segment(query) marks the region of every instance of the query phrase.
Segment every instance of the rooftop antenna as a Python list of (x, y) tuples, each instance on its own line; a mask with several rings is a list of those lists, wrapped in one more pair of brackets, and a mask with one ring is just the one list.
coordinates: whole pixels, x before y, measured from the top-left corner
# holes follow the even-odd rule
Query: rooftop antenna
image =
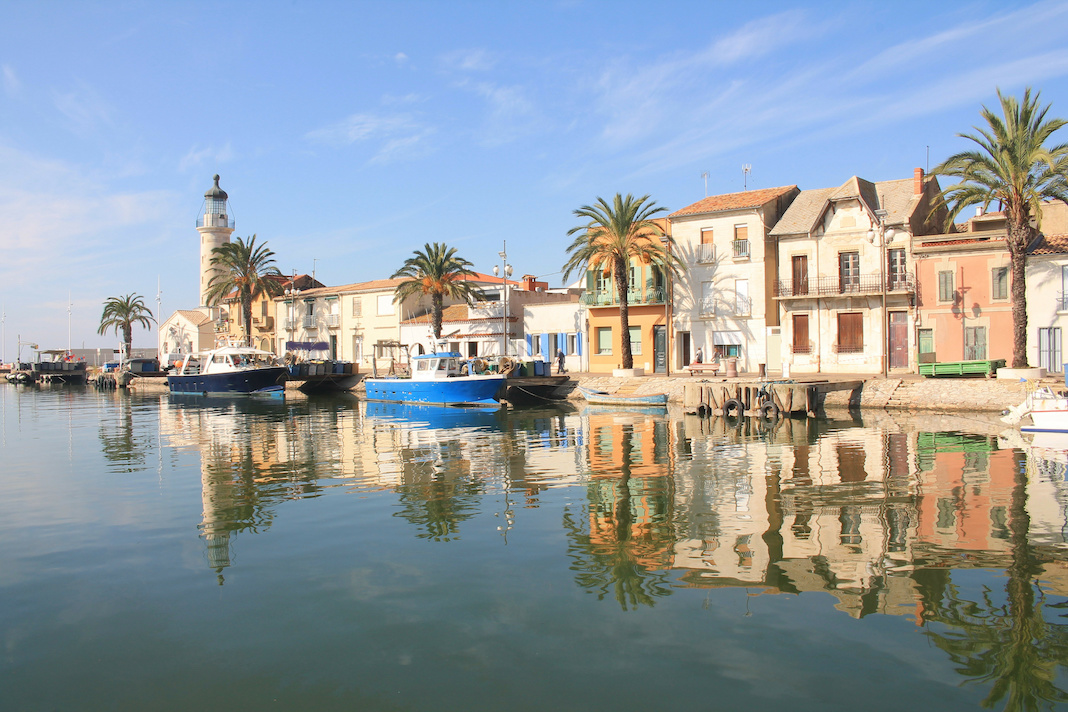
[(926, 147), (926, 163), (925, 174), (929, 173), (929, 164), (930, 148), (928, 144)]
[(705, 197), (708, 198), (708, 185), (707, 187), (709, 172), (704, 170), (701, 175), (704, 181)]
[(315, 280), (316, 270), (316, 266), (318, 259), (314, 257), (313, 262), (313, 268), (312, 279)]
[(750, 164), (743, 164), (742, 168), (743, 172), (743, 190), (747, 190), (747, 178), (750, 173), (752, 169)]

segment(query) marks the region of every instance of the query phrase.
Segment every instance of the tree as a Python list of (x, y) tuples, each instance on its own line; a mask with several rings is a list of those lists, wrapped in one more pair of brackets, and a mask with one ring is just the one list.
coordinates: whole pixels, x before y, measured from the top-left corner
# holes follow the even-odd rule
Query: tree
[(208, 283), (206, 301), (209, 306), (214, 306), (233, 295), (233, 299), (240, 305), (246, 343), (251, 346), (252, 301), (261, 296), (274, 297), (282, 293), (282, 275), (274, 263), (274, 252), (267, 248), (265, 244), (257, 246), (255, 233), (247, 242), (240, 237), (234, 242), (229, 242), (213, 249), (210, 264), (218, 270)]
[(951, 225), (956, 215), (969, 206), (981, 205), (985, 208), (996, 201), (1004, 212), (1007, 223), (1007, 240), (1010, 257), (1012, 314), (1014, 323), (1013, 346), (1013, 368), (1027, 367), (1026, 255), (1039, 233), (1042, 202), (1055, 199), (1068, 203), (1068, 144), (1045, 146), (1052, 134), (1067, 123), (1062, 119), (1045, 119), (1050, 106), (1039, 106), (1039, 93), (1026, 88), (1022, 101), (998, 92), (1003, 117), (984, 106), (981, 113), (987, 128), (974, 127), (977, 134), (957, 134), (977, 144), (978, 149), (952, 155), (933, 169), (933, 173), (959, 178), (960, 182), (941, 191), (948, 206), (947, 226)]
[(437, 242), (426, 244), (422, 250), (415, 250), (412, 257), (408, 258), (402, 267), (393, 274), (391, 279), (405, 278), (395, 289), (394, 302), (399, 303), (413, 295), (429, 295), (431, 299), (432, 332), (435, 340), (440, 340), (444, 297), (460, 299), (470, 304), (474, 301), (485, 299), (484, 293), (476, 286), (464, 278), (476, 275), (470, 268), (472, 263), (456, 255), (456, 249)]
[(574, 211), (575, 215), (588, 220), (586, 224), (570, 229), (567, 236), (578, 235), (567, 249), (570, 256), (563, 268), (564, 281), (575, 270), (599, 269), (612, 275), (619, 301), (622, 347), (622, 368), (627, 369), (634, 368), (629, 326), (629, 290), (628, 267), (632, 261), (655, 265), (667, 273), (678, 275), (683, 265), (672, 250), (674, 242), (651, 217), (667, 210), (663, 207), (657, 207), (648, 195), (636, 199), (630, 194), (624, 197), (617, 193), (611, 206), (602, 198), (598, 197), (594, 206), (585, 205)]
[(132, 351), (132, 329), (134, 324), (139, 324), (149, 329), (154, 321), (152, 312), (146, 307), (142, 296), (133, 293), (120, 297), (110, 297), (105, 301), (100, 324), (98, 328), (98, 334), (104, 335), (109, 329), (113, 329), (116, 335), (121, 334), (126, 350), (126, 357), (129, 358)]

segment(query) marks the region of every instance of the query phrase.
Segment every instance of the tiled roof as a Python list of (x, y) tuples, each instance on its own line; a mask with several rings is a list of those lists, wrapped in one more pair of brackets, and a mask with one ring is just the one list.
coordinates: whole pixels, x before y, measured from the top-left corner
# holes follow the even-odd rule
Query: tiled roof
[(716, 212), (757, 208), (796, 189), (796, 185), (710, 196), (670, 214), (668, 218), (672, 218)]
[(381, 279), (338, 286), (325, 287), (303, 290), (296, 296), (300, 298), (327, 296), (360, 292), (381, 291), (392, 291), (404, 280), (400, 279)]
[(1035, 246), (1031, 249), (1030, 254), (1039, 255), (1068, 253), (1068, 234), (1058, 234), (1054, 235), (1043, 235)]
[(210, 316), (204, 312), (199, 310), (176, 310), (177, 313), (181, 315), (195, 325), (199, 326), (212, 320)]
[(808, 234), (822, 217), (829, 204), (840, 200), (859, 199), (871, 210), (883, 209), (887, 211), (886, 225), (898, 225), (907, 223), (918, 205), (920, 196), (914, 193), (914, 178), (873, 182), (854, 176), (838, 187), (802, 191), (768, 234), (777, 235)]
[[(456, 322), (468, 320), (468, 309), (466, 304), (456, 304), (445, 307), (442, 312), (442, 322)], [(407, 320), (401, 323), (407, 324), (430, 323), (432, 314), (428, 312), (419, 316)]]

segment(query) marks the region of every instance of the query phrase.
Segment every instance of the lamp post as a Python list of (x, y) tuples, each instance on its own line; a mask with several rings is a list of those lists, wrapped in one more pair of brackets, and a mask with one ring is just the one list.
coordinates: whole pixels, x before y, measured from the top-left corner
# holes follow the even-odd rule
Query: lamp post
[(874, 218), (872, 226), (867, 235), (868, 241), (873, 245), (878, 243), (881, 253), (881, 263), (880, 270), (882, 313), (881, 311), (882, 333), (882, 345), (881, 350), (882, 374), (885, 379), (888, 375), (888, 336), (887, 289), (888, 271), (887, 267), (888, 257), (888, 243), (892, 241), (896, 233), (894, 229), (886, 226), (885, 222), (889, 212), (884, 209), (874, 210)]
[(507, 263), (506, 241), (502, 242), (503, 249), (498, 253), (502, 262), (501, 266), (494, 265), (493, 270), (495, 276), (499, 276), (503, 273), (502, 288), (502, 293), (503, 297), (502, 306), (502, 355), (507, 355), (508, 349), (508, 279), (512, 273), (512, 266)]

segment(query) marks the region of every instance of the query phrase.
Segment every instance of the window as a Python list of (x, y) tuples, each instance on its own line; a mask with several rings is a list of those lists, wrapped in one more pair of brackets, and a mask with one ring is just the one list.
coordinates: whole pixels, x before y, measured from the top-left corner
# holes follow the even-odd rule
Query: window
[(542, 350), (542, 343), (540, 334), (531, 335), (531, 355), (540, 354)]
[(735, 225), (734, 230), (733, 253), (735, 258), (750, 258), (750, 244), (748, 238), (748, 229), (747, 225)]
[(566, 354), (577, 354), (577, 334), (567, 334), (566, 341)]
[(751, 301), (749, 297), (748, 286), (748, 280), (740, 280), (735, 280), (735, 289), (736, 297), (735, 314), (741, 316), (746, 316), (751, 314)]
[(808, 295), (808, 259), (807, 255), (796, 255), (791, 257), (792, 271), (792, 294), (795, 296)]
[(838, 353), (860, 353), (864, 352), (863, 329), (863, 313), (839, 313), (838, 318)]
[(641, 329), (637, 326), (630, 326), (629, 330), (631, 345), (631, 349), (632, 355), (642, 355)]
[(840, 292), (847, 292), (858, 291), (860, 286), (860, 269), (859, 252), (844, 252), (839, 254), (839, 268)]
[(360, 317), (362, 314), (362, 300), (358, 297), (352, 297), (352, 310), (351, 315), (354, 317)]
[(268, 302), (266, 298), (261, 302), (261, 317), (266, 318), (268, 315)]
[(997, 300), (1003, 300), (1008, 299), (1008, 267), (997, 267), (992, 270), (992, 283), (991, 298)]
[(918, 339), (919, 363), (931, 363), (935, 362), (934, 330), (930, 328), (923, 328), (918, 330)]
[(1039, 353), (1039, 367), (1046, 368), (1047, 372), (1054, 373), (1060, 373), (1063, 365), (1061, 355), (1062, 336), (1060, 327), (1045, 327), (1038, 330)]
[(315, 300), (310, 300), (305, 302), (306, 308), (306, 316), (310, 317), (314, 316), (315, 308)]
[(597, 353), (600, 355), (610, 355), (612, 352), (612, 332), (611, 327), (598, 327), (596, 332), (597, 338)]
[(699, 313), (706, 316), (714, 315), (715, 311), (714, 283), (711, 281), (706, 281), (702, 283), (702, 292)]
[(965, 337), (964, 356), (965, 360), (986, 360), (987, 348), (986, 327), (980, 326), (975, 327), (965, 327)]
[(793, 323), (793, 330), (792, 352), (796, 354), (806, 354), (811, 353), (811, 348), (809, 338), (809, 314), (795, 314), (792, 319)]
[(377, 314), (381, 316), (396, 314), (396, 306), (393, 300), (393, 295), (387, 294), (377, 296)]
[(901, 248), (888, 249), (888, 266), (889, 282), (887, 286), (888, 290), (904, 289), (906, 287), (907, 277), (905, 250)]
[(954, 271), (938, 271), (938, 302), (951, 302), (955, 301), (954, 275)]
[(714, 239), (714, 232), (712, 228), (703, 228), (700, 232), (700, 242), (697, 253), (698, 261), (704, 263), (709, 263), (714, 262), (714, 254), (715, 256), (713, 237)]

